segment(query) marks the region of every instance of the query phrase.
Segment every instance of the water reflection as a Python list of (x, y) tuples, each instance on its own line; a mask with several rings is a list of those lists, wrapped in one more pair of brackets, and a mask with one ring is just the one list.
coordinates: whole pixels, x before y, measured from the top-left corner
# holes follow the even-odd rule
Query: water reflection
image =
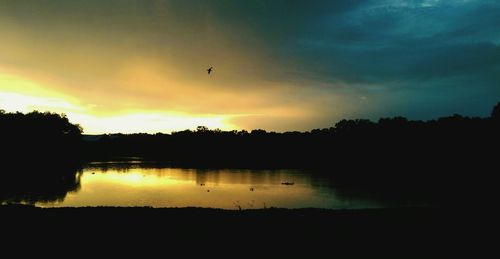
[(406, 196), (404, 191), (370, 186), (347, 186), (328, 176), (333, 174), (312, 172), (303, 170), (203, 169), (172, 168), (162, 164), (139, 161), (109, 161), (90, 163), (82, 169), (74, 168), (58, 168), (47, 166), (39, 166), (32, 168), (13, 167), (2, 174), (0, 184), (0, 203), (26, 203), (44, 207), (76, 206), (141, 206), (164, 207), (206, 207), (232, 209), (245, 209), (275, 207), (296, 208), (312, 207), (317, 208), (367, 208), (424, 205), (421, 201), (422, 195)]
[[(231, 169), (190, 169), (161, 167), (157, 164), (137, 163), (107, 162), (105, 163), (93, 163), (84, 168), (79, 178), (80, 189), (76, 192), (68, 193), (63, 200), (39, 201), (36, 205), (46, 207), (69, 206), (137, 206), (168, 207), (212, 207), (230, 209), (245, 209), (275, 207), (298, 208), (310, 207), (321, 208), (356, 208), (377, 207), (381, 206), (377, 202), (352, 199), (339, 198), (329, 183), (323, 182), (309, 172), (298, 170), (253, 170)], [(295, 183), (292, 185), (285, 185), (284, 182)]]
[(44, 203), (63, 202), (68, 193), (75, 192), (79, 190), (81, 186), (81, 178), (82, 172), (78, 167), (72, 166), (36, 165), (38, 166), (22, 165), (4, 165), (0, 179), (0, 204), (9, 204), (16, 203), (29, 204)]

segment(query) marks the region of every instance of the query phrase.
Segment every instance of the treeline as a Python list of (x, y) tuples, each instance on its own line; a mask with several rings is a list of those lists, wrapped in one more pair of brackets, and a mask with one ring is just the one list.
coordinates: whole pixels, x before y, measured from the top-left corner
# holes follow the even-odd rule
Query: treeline
[(427, 121), (410, 121), (403, 117), (383, 118), (376, 122), (368, 120), (341, 120), (332, 127), (304, 132), (289, 132), (279, 133), (260, 130), (244, 131), (231, 131), (211, 130), (202, 126), (193, 131), (189, 130), (174, 132), (170, 134), (117, 134), (94, 136), (85, 136), (82, 142), (82, 127), (69, 122), (66, 116), (48, 112), (14, 113), (6, 113), (0, 110), (0, 140), (2, 144), (2, 159), (6, 161), (19, 158), (26, 158), (30, 161), (39, 160), (56, 160), (61, 162), (69, 160), (79, 160), (112, 159), (118, 157), (140, 157), (151, 160), (165, 161), (174, 165), (228, 167), (259, 167), (328, 168), (332, 166), (354, 170), (370, 168), (404, 168), (410, 170), (427, 166), (442, 166), (449, 168), (459, 165), (470, 166), (475, 162), (485, 164), (495, 160), (499, 142), (500, 116), (500, 104), (497, 104), (489, 118), (465, 117), (458, 115)]
[(34, 162), (50, 162), (56, 161), (60, 164), (80, 159), (82, 156), (82, 144), (81, 140), (82, 128), (78, 125), (72, 124), (64, 114), (59, 114), (47, 112), (40, 112), (36, 111), (25, 114), (19, 112), (15, 113), (10, 113), (0, 110), (0, 126), (1, 160), (4, 162), (22, 161), (24, 165), (28, 165)]
[(260, 130), (244, 131), (231, 131), (211, 130), (202, 126), (193, 131), (189, 130), (174, 132), (170, 134), (119, 134), (103, 135), (85, 142), (86, 155), (93, 158), (130, 157), (140, 157), (168, 161), (179, 164), (217, 166), (241, 166), (256, 167), (260, 166), (293, 167), (304, 167), (311, 168), (350, 163), (350, 168), (363, 167), (369, 164), (381, 166), (399, 161), (414, 164), (443, 161), (447, 159), (474, 158), (480, 153), (487, 153), (486, 148), (498, 142), (499, 136), (500, 106), (496, 105), (490, 118), (465, 117), (458, 115), (427, 121), (410, 121), (403, 117), (383, 118), (376, 122), (368, 120), (341, 120), (332, 127), (323, 129), (317, 129), (307, 132), (289, 132), (279, 133)]

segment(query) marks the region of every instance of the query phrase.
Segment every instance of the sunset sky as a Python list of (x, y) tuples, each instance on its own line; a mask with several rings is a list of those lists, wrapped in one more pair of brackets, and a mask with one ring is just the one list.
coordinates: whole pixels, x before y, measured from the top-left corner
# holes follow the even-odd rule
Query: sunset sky
[[(471, 116), (488, 116), (492, 106), (500, 100), (500, 2), (495, 0), (404, 1), (394, 0), (360, 1), (287, 1), (181, 0), (177, 1), (117, 0), (0, 0), (0, 110), (26, 112), (34, 110), (65, 113), (72, 122), (81, 124), (87, 134), (123, 132), (169, 132), (203, 125), (213, 128), (229, 129), (304, 130), (327, 127), (344, 118), (367, 118), (375, 120), (381, 117), (402, 115), (412, 119), (429, 119), (456, 113)], [(208, 76), (206, 68), (214, 66), (214, 72)]]

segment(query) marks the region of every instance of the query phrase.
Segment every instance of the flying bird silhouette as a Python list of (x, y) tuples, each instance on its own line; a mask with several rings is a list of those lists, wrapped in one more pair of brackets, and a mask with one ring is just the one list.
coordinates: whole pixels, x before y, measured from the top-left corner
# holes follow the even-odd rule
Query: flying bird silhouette
[(213, 68), (214, 67), (211, 67), (207, 69), (208, 74), (210, 74), (212, 72)]

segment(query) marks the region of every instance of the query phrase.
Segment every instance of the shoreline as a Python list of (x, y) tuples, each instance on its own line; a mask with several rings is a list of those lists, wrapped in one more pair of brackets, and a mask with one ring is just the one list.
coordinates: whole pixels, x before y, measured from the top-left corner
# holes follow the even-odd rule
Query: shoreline
[[(277, 208), (242, 210), (231, 210), (187, 207), (181, 208), (119, 207), (40, 208), (32, 206), (14, 205), (1, 205), (0, 211), (3, 221), (9, 223), (3, 225), (2, 230), (9, 236), (52, 243), (54, 239), (46, 239), (49, 234), (67, 243), (72, 243), (76, 240), (91, 245), (103, 246), (112, 251), (107, 245), (112, 244), (116, 247), (121, 247), (127, 243), (133, 244), (136, 250), (162, 252), (166, 244), (178, 244), (193, 250), (188, 252), (205, 255), (207, 251), (211, 252), (229, 250), (240, 252), (282, 256), (287, 255), (292, 256), (300, 254), (306, 257), (333, 254), (360, 255), (378, 253), (412, 256), (447, 255), (461, 245), (468, 245), (479, 242), (475, 238), (488, 227), (494, 216), (475, 210), (466, 210), (459, 208), (440, 208), (436, 207), (418, 208), (356, 209), (333, 210), (329, 209), (291, 209)], [(198, 251), (195, 247), (204, 247), (209, 250)], [(290, 247), (290, 250), (281, 250), (280, 247)]]

